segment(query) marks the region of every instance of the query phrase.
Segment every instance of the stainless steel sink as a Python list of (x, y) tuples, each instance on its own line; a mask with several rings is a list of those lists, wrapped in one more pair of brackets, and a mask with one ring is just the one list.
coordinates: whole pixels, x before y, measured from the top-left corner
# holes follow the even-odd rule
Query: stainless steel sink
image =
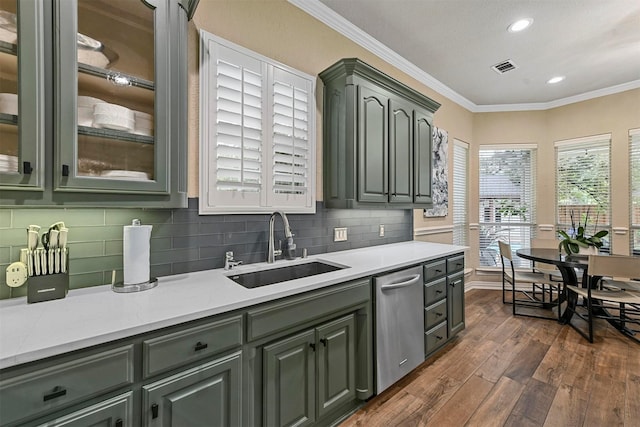
[(227, 277), (246, 288), (254, 288), (296, 279), (317, 275), (342, 269), (347, 267), (316, 261), (300, 264), (296, 264), (283, 267), (239, 274), (235, 274), (227, 275)]

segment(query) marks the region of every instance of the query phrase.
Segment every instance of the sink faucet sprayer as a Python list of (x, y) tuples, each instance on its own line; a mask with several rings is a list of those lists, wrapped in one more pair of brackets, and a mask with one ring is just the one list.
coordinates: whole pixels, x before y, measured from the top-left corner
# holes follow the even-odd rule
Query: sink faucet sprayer
[[(293, 241), (293, 237), (286, 214), (282, 211), (275, 211), (271, 216), (269, 222), (269, 230), (268, 253), (267, 263), (273, 263), (276, 256), (283, 255), (286, 259), (291, 260), (295, 258), (296, 254), (296, 245)], [(275, 250), (274, 237), (274, 225), (276, 214), (281, 216), (284, 226), (284, 232), (286, 240), (284, 249)]]

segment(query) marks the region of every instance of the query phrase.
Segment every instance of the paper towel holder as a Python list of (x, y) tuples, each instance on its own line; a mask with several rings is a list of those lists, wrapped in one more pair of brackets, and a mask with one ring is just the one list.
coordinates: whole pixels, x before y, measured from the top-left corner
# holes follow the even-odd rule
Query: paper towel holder
[(158, 279), (154, 277), (146, 282), (135, 284), (126, 284), (123, 282), (115, 282), (115, 270), (113, 270), (112, 275), (112, 290), (117, 293), (127, 293), (138, 292), (150, 289), (156, 287), (158, 283)]

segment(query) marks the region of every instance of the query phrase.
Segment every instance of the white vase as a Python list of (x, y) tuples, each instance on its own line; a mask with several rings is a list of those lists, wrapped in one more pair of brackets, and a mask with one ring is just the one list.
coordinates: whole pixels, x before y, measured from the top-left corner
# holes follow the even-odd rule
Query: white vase
[(585, 248), (581, 246), (580, 245), (578, 254), (581, 255), (598, 255), (599, 251), (597, 247), (593, 246), (589, 246), (586, 248)]

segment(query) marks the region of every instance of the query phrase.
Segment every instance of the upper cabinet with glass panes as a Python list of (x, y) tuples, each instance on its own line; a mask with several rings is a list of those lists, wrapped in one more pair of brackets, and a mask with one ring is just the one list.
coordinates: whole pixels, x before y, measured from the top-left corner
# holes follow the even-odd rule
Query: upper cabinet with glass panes
[[(33, 64), (38, 72), (31, 80), (44, 83), (37, 94), (54, 108), (43, 113), (51, 116), (51, 127), (42, 122), (44, 160), (38, 170), (51, 169), (46, 175), (42, 195), (24, 195), (25, 204), (174, 206), (184, 206), (186, 202), (186, 38), (187, 18), (193, 11), (184, 11), (184, 3), (194, 6), (198, 3), (172, 0), (18, 0), (21, 6), (17, 8), (22, 15), (22, 2), (36, 4), (38, 9), (28, 21), (19, 16), (18, 23), (35, 21), (36, 34), (42, 39), (30, 37), (29, 44), (35, 45), (33, 54), (23, 64)], [(20, 142), (11, 144), (1, 141), (2, 152), (26, 153)], [(22, 82), (27, 66), (18, 67), (16, 82)], [(25, 84), (14, 91), (20, 94), (22, 112)], [(40, 44), (52, 53), (38, 57)], [(18, 61), (22, 61), (23, 46), (21, 42)], [(23, 140), (18, 119), (18, 140)], [(11, 2), (16, 0), (0, 0), (0, 5)], [(23, 166), (23, 160), (19, 157), (17, 166)], [(12, 89), (7, 83), (7, 93)]]

